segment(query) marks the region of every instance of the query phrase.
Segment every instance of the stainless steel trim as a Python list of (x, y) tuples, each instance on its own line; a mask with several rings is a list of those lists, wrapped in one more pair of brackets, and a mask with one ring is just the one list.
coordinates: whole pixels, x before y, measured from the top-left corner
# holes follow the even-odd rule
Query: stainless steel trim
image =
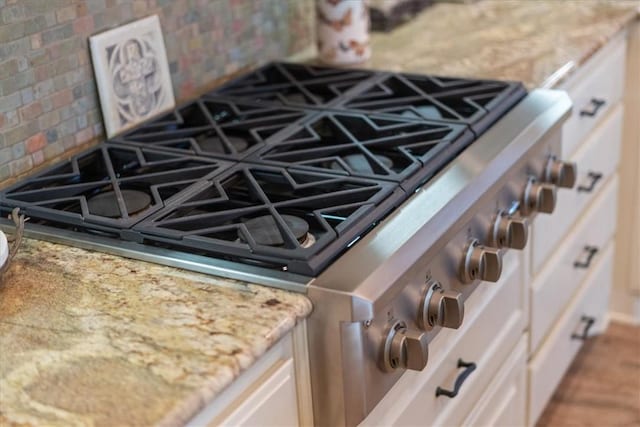
[(568, 116), (572, 104), (567, 94), (560, 91), (534, 90), (502, 119), (493, 126), (439, 174), (415, 194), (322, 273), (312, 283), (313, 287), (329, 289), (356, 294), (371, 301), (378, 299), (382, 294), (394, 290), (378, 286), (382, 278), (385, 283), (394, 283), (396, 277), (389, 277), (387, 272), (391, 264), (396, 276), (413, 262), (398, 251), (404, 245), (411, 245), (423, 250), (434, 245), (459, 217), (450, 212), (463, 213), (523, 156), (546, 134)]
[(570, 113), (571, 101), (566, 93), (558, 91), (534, 90), (442, 171), (310, 283), (308, 293), (316, 310), (308, 323), (314, 418), (317, 425), (358, 425), (402, 374), (370, 370), (368, 358), (375, 358), (372, 354), (361, 353), (366, 336), (375, 332), (363, 329), (376, 318), (384, 321), (386, 310), (406, 286), (401, 277), (419, 261), (435, 257), (456, 233), (456, 225), (463, 224), (474, 216), (473, 206), (489, 200), (491, 192), (511, 169), (543, 140), (557, 130)]
[[(253, 266), (165, 249), (126, 241), (115, 241), (99, 236), (85, 234), (68, 230), (56, 229), (52, 231), (50, 227), (34, 224), (30, 224), (25, 228), (24, 237), (73, 246), (138, 260), (145, 261), (207, 274), (253, 283), (257, 283), (301, 293), (306, 293), (311, 278), (292, 273)], [(4, 219), (0, 219), (0, 230), (12, 231), (14, 227), (12, 223)]]

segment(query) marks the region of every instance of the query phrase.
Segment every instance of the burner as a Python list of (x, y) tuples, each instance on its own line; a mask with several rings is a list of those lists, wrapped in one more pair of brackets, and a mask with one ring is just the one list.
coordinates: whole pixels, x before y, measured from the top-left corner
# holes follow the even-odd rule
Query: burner
[(207, 152), (223, 154), (229, 154), (230, 149), (226, 148), (230, 145), (234, 149), (236, 153), (242, 153), (249, 149), (250, 145), (247, 140), (241, 137), (233, 136), (227, 136), (228, 145), (214, 132), (210, 132), (197, 139), (198, 142), (202, 150)]
[(403, 117), (406, 117), (416, 119), (425, 118), (431, 120), (437, 120), (446, 119), (440, 111), (435, 106), (423, 105), (421, 106), (419, 105), (414, 107), (414, 111), (410, 110), (403, 111), (400, 115)]
[[(367, 174), (373, 174), (376, 172), (368, 159), (364, 154), (357, 153), (344, 156), (342, 160), (350, 167), (353, 172)], [(389, 157), (381, 155), (375, 155), (375, 158), (384, 166), (390, 170), (393, 166), (393, 162)], [(331, 169), (340, 171), (343, 170), (339, 162), (333, 161), (330, 166)]]
[(303, 241), (301, 243), (301, 247), (304, 248), (308, 248), (312, 246), (316, 243), (316, 239), (314, 235), (309, 232), (307, 232), (305, 237)]
[[(90, 213), (103, 217), (114, 218), (118, 218), (122, 217), (116, 195), (115, 191), (110, 191), (98, 194), (88, 200), (88, 205)], [(152, 199), (148, 194), (141, 191), (133, 190), (120, 190), (127, 210), (127, 215), (130, 216), (144, 210), (150, 206)]]
[[(284, 245), (284, 241), (277, 225), (273, 217), (269, 215), (265, 215), (259, 217), (253, 218), (244, 222), (249, 232), (258, 244), (269, 246), (280, 246)], [(309, 224), (304, 220), (298, 217), (289, 215), (282, 215), (282, 218), (297, 240), (301, 243), (305, 243), (309, 246), (313, 244), (308, 237)]]

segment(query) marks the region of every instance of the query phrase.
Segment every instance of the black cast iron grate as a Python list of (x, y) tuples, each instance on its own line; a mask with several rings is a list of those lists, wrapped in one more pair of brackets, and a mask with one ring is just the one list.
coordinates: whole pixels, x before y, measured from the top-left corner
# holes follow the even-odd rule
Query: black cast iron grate
[(183, 251), (311, 275), (318, 274), (459, 153), (524, 95), (524, 88), (518, 83), (426, 76), (276, 63), (272, 63), (229, 83), (211, 93), (57, 165), (0, 193), (0, 212), (5, 213), (18, 206), (38, 224)]
[(345, 69), (275, 62), (266, 65), (246, 75), (231, 81), (207, 95), (214, 97), (225, 96), (260, 103), (308, 107), (327, 107), (339, 100), (344, 94), (372, 76), (371, 71)]
[(97, 230), (123, 230), (175, 200), (185, 191), (202, 180), (213, 177), (229, 167), (229, 163), (219, 160), (180, 155), (151, 149), (105, 143), (50, 168), (24, 182), (14, 185), (0, 194), (0, 205), (22, 208), (25, 214), (35, 220), (41, 219), (90, 228), (93, 224)]
[(274, 142), (246, 159), (256, 163), (295, 167), (313, 170), (397, 182), (406, 190), (410, 192), (434, 174), (454, 155), (468, 145), (473, 139), (473, 135), (465, 126), (424, 120), (420, 122), (399, 120), (391, 117), (333, 111), (319, 114), (291, 126)]
[(305, 116), (304, 111), (281, 107), (259, 105), (221, 99), (212, 100), (202, 99), (183, 106), (158, 119), (147, 123), (117, 138), (118, 142), (143, 146), (149, 146), (181, 153), (203, 156), (209, 156), (234, 160), (240, 160), (253, 151), (261, 147), (275, 134), (297, 120)]
[(384, 113), (407, 119), (434, 120), (466, 124), (478, 135), (482, 133), (522, 98), (526, 95), (526, 90), (521, 83), (485, 80), (480, 80), (394, 73), (382, 73), (369, 80), (340, 102), (338, 108)]
[[(404, 198), (404, 193), (391, 183), (360, 179), (330, 174), (254, 165), (238, 165), (177, 204), (159, 211), (134, 227), (147, 243), (170, 247), (181, 247), (235, 260), (251, 261), (307, 275), (316, 274), (353, 241), (363, 234)], [(257, 220), (270, 224), (270, 230), (252, 227)]]

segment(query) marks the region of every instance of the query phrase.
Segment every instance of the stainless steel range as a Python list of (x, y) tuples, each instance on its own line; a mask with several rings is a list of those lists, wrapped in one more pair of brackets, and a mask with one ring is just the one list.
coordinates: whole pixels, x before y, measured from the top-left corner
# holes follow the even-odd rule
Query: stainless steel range
[(459, 328), (464, 318), (464, 303), (480, 281), (497, 281), (501, 273), (503, 252), (526, 246), (529, 220), (538, 213), (553, 213), (557, 187), (573, 187), (576, 167), (557, 158), (560, 151), (560, 125), (572, 106), (565, 93), (537, 90), (528, 94), (519, 83), (340, 69), (273, 63), (121, 136), (79, 154), (1, 192), (0, 209), (4, 214), (19, 206), (31, 219), (27, 235), (146, 260), (307, 293), (315, 305), (308, 323), (315, 422), (321, 425), (355, 425), (365, 418), (406, 369), (428, 369), (428, 344), (441, 328)]

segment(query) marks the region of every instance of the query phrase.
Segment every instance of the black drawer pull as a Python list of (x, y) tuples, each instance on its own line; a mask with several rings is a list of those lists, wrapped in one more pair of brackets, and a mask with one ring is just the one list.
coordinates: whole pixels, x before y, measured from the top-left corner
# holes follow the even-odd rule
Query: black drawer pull
[(587, 258), (583, 261), (575, 261), (574, 264), (574, 268), (577, 268), (588, 269), (595, 255), (598, 253), (599, 249), (597, 247), (588, 245), (584, 247), (584, 250), (587, 254)]
[(592, 192), (594, 189), (599, 180), (603, 177), (602, 173), (594, 172), (590, 172), (589, 171), (588, 176), (591, 180), (590, 184), (587, 186), (582, 185), (577, 188), (578, 193), (579, 192)]
[(591, 99), (589, 103), (591, 108), (590, 110), (585, 109), (580, 111), (580, 116), (586, 116), (591, 117), (595, 116), (600, 109), (601, 108), (605, 105), (606, 105), (606, 101), (604, 99), (592, 98)]
[(472, 362), (465, 362), (459, 358), (457, 366), (459, 368), (466, 368), (458, 376), (455, 382), (453, 390), (447, 390), (442, 388), (438, 386), (436, 390), (436, 397), (443, 395), (448, 397), (453, 398), (457, 396), (462, 385), (470, 374), (476, 369), (476, 364)]
[(577, 333), (572, 334), (571, 338), (573, 339), (585, 341), (589, 338), (588, 332), (594, 324), (596, 319), (594, 317), (588, 316), (582, 316), (581, 318), (581, 322), (584, 322), (584, 328), (581, 334), (575, 334)]

